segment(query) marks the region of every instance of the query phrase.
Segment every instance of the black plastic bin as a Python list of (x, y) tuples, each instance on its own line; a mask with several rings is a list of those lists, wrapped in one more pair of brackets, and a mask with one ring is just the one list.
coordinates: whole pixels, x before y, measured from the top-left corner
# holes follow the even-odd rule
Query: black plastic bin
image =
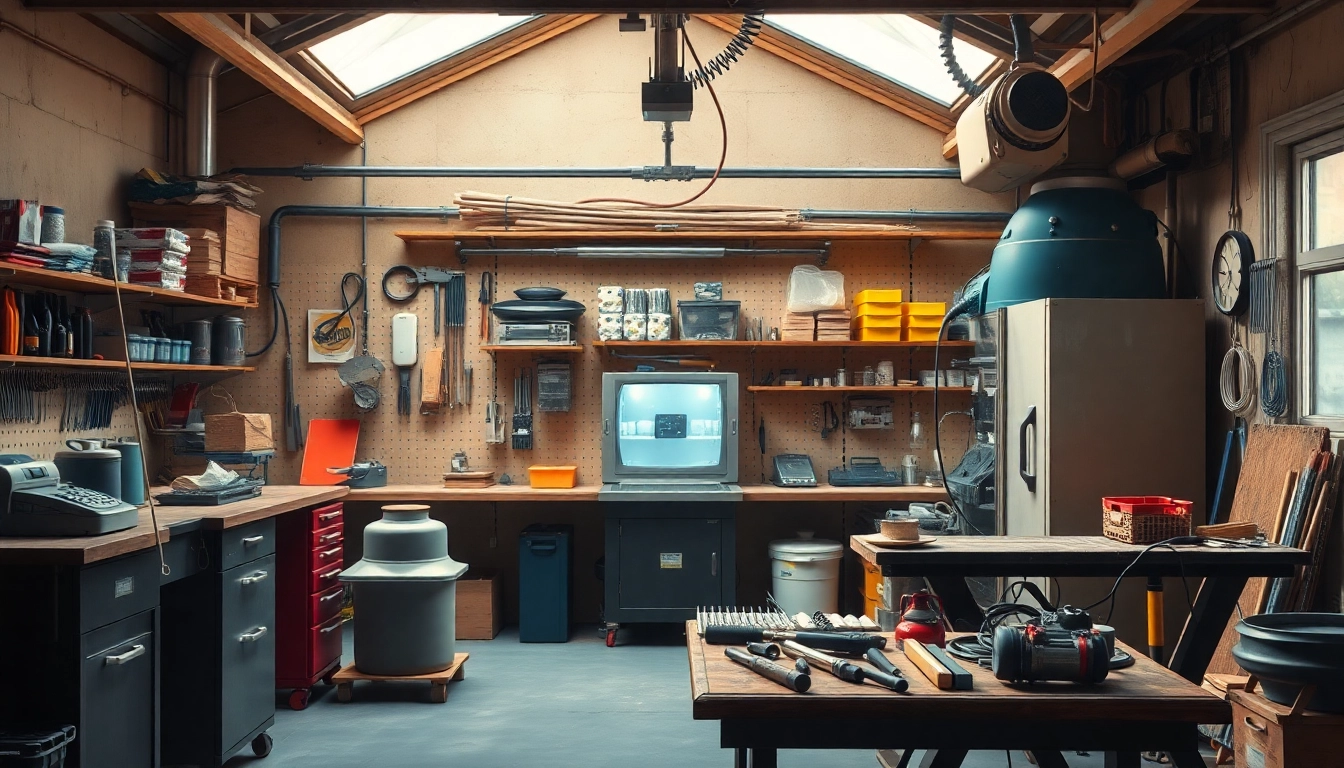
[(520, 642), (568, 642), (570, 635), (572, 577), (571, 573), (573, 526), (560, 524), (533, 524), (522, 530), (519, 541), (519, 638)]
[(10, 730), (0, 729), (0, 768), (61, 768), (64, 764), (68, 747), (75, 740), (75, 726), (63, 726), (54, 731), (34, 729), (30, 730)]

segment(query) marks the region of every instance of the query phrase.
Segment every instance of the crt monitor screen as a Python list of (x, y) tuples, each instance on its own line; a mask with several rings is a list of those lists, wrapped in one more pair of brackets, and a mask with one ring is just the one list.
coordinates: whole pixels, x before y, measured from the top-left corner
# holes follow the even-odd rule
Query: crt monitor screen
[(618, 423), (617, 442), (620, 464), (630, 469), (709, 469), (720, 467), (724, 461), (725, 408), (723, 388), (719, 383), (649, 383), (624, 383), (618, 390), (616, 417)]

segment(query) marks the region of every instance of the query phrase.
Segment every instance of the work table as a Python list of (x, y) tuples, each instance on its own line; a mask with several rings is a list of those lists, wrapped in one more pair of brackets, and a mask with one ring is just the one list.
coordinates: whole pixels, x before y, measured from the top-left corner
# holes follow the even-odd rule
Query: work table
[[(172, 535), (201, 527), (214, 530), (227, 529), (346, 496), (350, 489), (340, 486), (265, 486), (257, 498), (220, 506), (156, 506), (160, 541), (167, 542)], [(99, 536), (83, 537), (0, 537), (0, 565), (22, 564), (87, 565), (154, 547), (156, 540), (148, 505), (139, 510), (139, 524), (133, 528)], [(167, 488), (154, 488), (153, 494), (165, 492)]]
[[(532, 488), (526, 485), (496, 485), (480, 488), (446, 488), (439, 485), (389, 485), (385, 487), (350, 489), (346, 499), (355, 502), (440, 501), (517, 502), (555, 501), (596, 502), (602, 486), (594, 484), (565, 489)], [(813, 502), (911, 502), (933, 502), (947, 500), (945, 489), (922, 486), (869, 487), (836, 487), (824, 484), (814, 488), (783, 488), (767, 484), (742, 484), (743, 502), (785, 502), (790, 501)]]

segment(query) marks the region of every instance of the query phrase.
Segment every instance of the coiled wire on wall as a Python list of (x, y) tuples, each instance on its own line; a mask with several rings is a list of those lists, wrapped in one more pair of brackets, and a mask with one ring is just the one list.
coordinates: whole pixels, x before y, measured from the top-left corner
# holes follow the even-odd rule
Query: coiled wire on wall
[(718, 76), (726, 73), (747, 51), (754, 43), (757, 36), (761, 33), (764, 22), (764, 12), (755, 12), (743, 15), (739, 29), (724, 50), (704, 64), (700, 64), (688, 74), (688, 78), (696, 88), (706, 85)]
[(1256, 407), (1257, 381), (1254, 359), (1250, 352), (1234, 335), (1231, 346), (1225, 355), (1221, 367), (1219, 384), (1220, 394), (1224, 407), (1236, 416), (1244, 418), (1253, 413)]

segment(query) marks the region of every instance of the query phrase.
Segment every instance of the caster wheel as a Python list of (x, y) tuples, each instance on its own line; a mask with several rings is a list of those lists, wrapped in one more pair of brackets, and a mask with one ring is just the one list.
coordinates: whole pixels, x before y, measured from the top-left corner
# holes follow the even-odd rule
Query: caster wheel
[(252, 750), (255, 756), (259, 758), (265, 758), (270, 754), (273, 748), (273, 738), (267, 733), (263, 732), (253, 739), (251, 743)]
[(310, 700), (310, 689), (302, 689), (294, 689), (288, 697), (288, 705), (292, 711), (301, 711), (307, 708)]
[(334, 685), (333, 677), (335, 673), (335, 669), (322, 677), (323, 684), (329, 686)]
[(616, 638), (617, 630), (614, 628), (609, 628), (606, 633), (605, 643), (607, 647), (614, 647), (616, 643)]
[(347, 703), (352, 700), (353, 696), (350, 684), (346, 683), (337, 685), (337, 700), (343, 703)]
[(433, 703), (445, 703), (448, 698), (448, 688), (447, 684), (440, 684), (436, 683), (432, 685), (430, 698)]

